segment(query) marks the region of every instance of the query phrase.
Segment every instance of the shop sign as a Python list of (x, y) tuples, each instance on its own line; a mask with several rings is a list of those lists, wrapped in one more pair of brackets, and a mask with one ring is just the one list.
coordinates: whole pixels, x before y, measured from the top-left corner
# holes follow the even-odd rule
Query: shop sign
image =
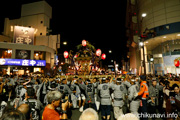
[(46, 66), (46, 60), (37, 60), (23, 59), (8, 59), (0, 58), (0, 65), (5, 65), (20, 66)]
[(19, 26), (15, 26), (14, 29), (14, 43), (24, 44), (33, 45), (34, 41), (34, 33), (35, 29), (33, 28)]
[(55, 55), (55, 65), (58, 65), (59, 62), (58, 57), (59, 56)]

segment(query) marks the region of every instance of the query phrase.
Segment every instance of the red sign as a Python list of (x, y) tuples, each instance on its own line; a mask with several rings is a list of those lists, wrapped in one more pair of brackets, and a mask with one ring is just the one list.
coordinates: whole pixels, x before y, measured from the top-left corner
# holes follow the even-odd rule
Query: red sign
[(174, 61), (174, 65), (177, 67), (179, 67), (180, 64), (178, 59), (175, 59)]
[(96, 56), (100, 56), (101, 55), (101, 51), (102, 50), (98, 49), (96, 51)]
[(68, 58), (68, 54), (69, 55), (67, 51), (65, 51), (64, 54), (64, 58)]
[(83, 40), (82, 42), (82, 46), (86, 46), (87, 45), (86, 40)]
[(106, 60), (106, 54), (103, 53), (101, 58), (104, 60), (105, 58)]

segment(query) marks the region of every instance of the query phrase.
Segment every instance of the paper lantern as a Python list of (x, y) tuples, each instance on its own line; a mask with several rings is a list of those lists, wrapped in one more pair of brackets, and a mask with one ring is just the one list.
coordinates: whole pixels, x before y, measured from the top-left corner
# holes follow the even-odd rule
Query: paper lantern
[(96, 51), (96, 56), (100, 56), (101, 55), (101, 51), (102, 50), (98, 49)]
[(87, 45), (86, 40), (83, 40), (82, 42), (82, 46), (86, 46)]
[(68, 58), (69, 55), (67, 51), (65, 51), (64, 54), (64, 58)]
[(79, 57), (78, 56), (77, 53), (74, 57), (75, 58)]
[(101, 57), (103, 60), (106, 59), (106, 54), (103, 53)]
[(177, 67), (179, 67), (179, 60), (177, 59), (174, 60), (174, 65)]

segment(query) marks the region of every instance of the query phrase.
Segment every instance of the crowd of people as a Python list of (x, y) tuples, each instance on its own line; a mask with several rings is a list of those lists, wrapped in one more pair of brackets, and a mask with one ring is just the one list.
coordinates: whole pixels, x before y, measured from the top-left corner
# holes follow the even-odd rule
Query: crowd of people
[[(180, 80), (177, 76), (169, 74), (167, 75), (161, 76), (143, 75), (139, 76), (133, 75), (121, 75), (115, 76), (113, 75), (105, 77), (77, 77), (79, 76), (60, 78), (61, 77), (45, 76), (38, 76), (34, 77), (30, 76), (20, 76), (14, 75), (8, 76), (8, 75), (0, 77), (0, 120), (69, 120), (75, 120), (72, 116), (72, 110), (76, 109), (82, 112), (79, 120), (99, 120), (99, 112), (101, 115), (101, 120), (109, 120), (112, 118), (115, 120), (123, 120), (129, 117), (133, 116), (133, 120), (137, 119), (141, 119), (145, 120), (149, 118), (156, 119), (156, 118), (167, 119), (178, 119), (180, 114), (180, 98), (179, 85), (178, 83)], [(155, 115), (160, 114), (160, 117)]]

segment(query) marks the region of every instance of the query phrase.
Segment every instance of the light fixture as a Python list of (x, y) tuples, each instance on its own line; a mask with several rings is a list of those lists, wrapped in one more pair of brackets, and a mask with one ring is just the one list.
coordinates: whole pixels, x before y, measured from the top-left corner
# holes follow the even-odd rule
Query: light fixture
[(142, 46), (144, 45), (143, 42), (140, 42), (139, 45)]
[(109, 53), (112, 53), (112, 50), (109, 50)]
[(63, 45), (67, 45), (67, 44), (66, 40), (64, 43), (63, 41)]
[(155, 60), (152, 58), (150, 58), (150, 61), (153, 62)]
[(40, 54), (36, 53), (36, 57), (37, 56)]
[(38, 30), (39, 29), (35, 29), (34, 34), (36, 34)]
[(180, 36), (180, 34), (177, 34), (177, 36)]
[(11, 26), (11, 32), (13, 32), (14, 28), (15, 27)]
[(163, 38), (167, 38), (165, 35)]
[(148, 15), (146, 13), (142, 13), (142, 17), (146, 17)]
[(8, 50), (8, 54), (12, 53), (12, 50)]

